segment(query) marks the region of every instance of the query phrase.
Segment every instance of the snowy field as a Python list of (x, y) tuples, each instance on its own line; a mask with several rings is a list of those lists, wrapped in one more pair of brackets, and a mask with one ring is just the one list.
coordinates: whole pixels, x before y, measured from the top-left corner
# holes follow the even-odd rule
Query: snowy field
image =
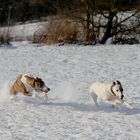
[[(23, 42), (24, 43), (13, 43), (12, 47), (0, 47), (0, 54), (1, 58), (0, 63), (0, 140), (140, 140), (140, 45), (107, 46), (78, 46), (74, 45), (64, 46), (46, 46), (27, 43)], [(124, 94), (126, 99), (133, 104), (134, 109), (130, 110), (124, 107), (120, 109), (112, 108), (108, 105), (100, 101), (100, 106), (95, 108), (93, 100), (92, 101), (87, 88), (94, 82), (99, 80), (108, 83), (112, 82), (114, 80), (120, 80), (124, 88)], [(31, 97), (25, 99), (21, 96), (18, 96), (17, 100), (13, 102), (9, 100), (8, 91), (9, 93), (9, 86), (14, 82), (18, 75), (24, 73), (28, 73), (42, 78), (51, 89), (51, 90), (48, 94), (49, 99), (47, 103), (41, 100)]]

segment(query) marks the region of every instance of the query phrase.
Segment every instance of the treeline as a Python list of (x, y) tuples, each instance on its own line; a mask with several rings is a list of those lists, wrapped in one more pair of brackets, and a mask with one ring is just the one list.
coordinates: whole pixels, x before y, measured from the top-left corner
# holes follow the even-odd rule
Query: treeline
[[(57, 15), (58, 13), (62, 13), (70, 11), (73, 12), (83, 9), (83, 5), (82, 3), (87, 1), (88, 2), (90, 0), (0, 0), (0, 24), (3, 25), (7, 24), (9, 19), (10, 19), (10, 24), (21, 21), (22, 22), (35, 19), (40, 19), (49, 15)], [(126, 9), (126, 10), (134, 8), (139, 6), (140, 4), (140, 0), (113, 0), (117, 5)], [(93, 5), (96, 3), (100, 3), (100, 6), (97, 7), (104, 10), (109, 9), (109, 8), (108, 4), (105, 4), (112, 0), (93, 0), (89, 2)]]
[[(58, 43), (77, 43), (94, 44), (98, 43), (105, 44), (110, 37), (113, 43), (131, 44), (140, 43), (139, 39), (140, 37), (140, 0), (0, 0), (0, 25), (2, 26), (8, 25), (8, 27), (13, 24), (17, 22), (24, 22), (33, 20), (37, 20), (41, 21), (42, 20), (47, 19), (47, 26), (44, 26), (44, 29), (40, 31), (41, 30), (34, 32), (33, 42)], [(9, 40), (4, 38), (2, 32), (2, 40)], [(8, 32), (6, 36), (7, 39)]]

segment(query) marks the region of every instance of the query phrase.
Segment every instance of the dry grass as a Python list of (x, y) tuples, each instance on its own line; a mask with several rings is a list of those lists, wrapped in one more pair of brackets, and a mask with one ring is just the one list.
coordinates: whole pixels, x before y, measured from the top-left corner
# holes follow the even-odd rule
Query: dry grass
[(61, 43), (59, 42), (68, 43), (76, 43), (78, 40), (78, 35), (79, 31), (78, 28), (78, 24), (75, 22), (74, 22), (67, 18), (63, 17), (59, 17), (61, 16), (57, 17), (51, 17), (48, 22), (46, 26), (44, 26), (44, 28), (42, 32), (41, 37), (39, 37), (40, 42), (43, 42), (48, 44)]
[(12, 39), (10, 36), (10, 30), (8, 31), (7, 29), (3, 29), (1, 30), (0, 31), (0, 44), (9, 43)]

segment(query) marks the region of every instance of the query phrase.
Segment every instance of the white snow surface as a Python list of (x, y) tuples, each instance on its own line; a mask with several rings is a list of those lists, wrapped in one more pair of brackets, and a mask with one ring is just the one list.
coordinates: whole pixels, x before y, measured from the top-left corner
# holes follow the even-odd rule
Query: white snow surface
[[(1, 58), (0, 63), (0, 140), (139, 140), (140, 138), (140, 45), (122, 45), (124, 46), (116, 45), (79, 46), (77, 45), (65, 45), (60, 47), (56, 45), (50, 46), (31, 44), (26, 42), (14, 43), (9, 47), (4, 46), (0, 48), (0, 54)], [(135, 107), (132, 111), (124, 107), (120, 109), (115, 108), (111, 108), (111, 106), (100, 101), (99, 107), (95, 107), (94, 102), (92, 101), (88, 91), (89, 86), (96, 81), (102, 81), (106, 83), (109, 83), (115, 80), (120, 80), (123, 86), (125, 98)], [(31, 97), (24, 98), (20, 94), (15, 101), (9, 101), (9, 88), (19, 75), (26, 73), (40, 77), (44, 80), (47, 86), (51, 89), (48, 95), (48, 102)]]

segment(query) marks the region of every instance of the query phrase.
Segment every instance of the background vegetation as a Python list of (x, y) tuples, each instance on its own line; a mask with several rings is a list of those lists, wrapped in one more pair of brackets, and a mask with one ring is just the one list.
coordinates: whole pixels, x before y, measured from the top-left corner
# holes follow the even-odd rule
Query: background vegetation
[[(39, 21), (47, 19), (48, 23), (48, 27), (44, 27), (43, 33), (39, 40), (36, 42), (58, 43), (58, 42), (79, 43), (94, 44), (99, 43), (104, 44), (111, 37), (113, 43), (127, 43), (131, 44), (140, 42), (138, 40), (140, 32), (140, 0), (70, 0), (72, 1), (66, 0), (0, 0), (0, 26), (9, 26), (17, 23), (18, 22), (23, 22), (35, 20), (39, 20)], [(51, 18), (48, 19), (47, 17), (53, 17), (53, 21)], [(43, 35), (45, 31), (45, 36)]]

